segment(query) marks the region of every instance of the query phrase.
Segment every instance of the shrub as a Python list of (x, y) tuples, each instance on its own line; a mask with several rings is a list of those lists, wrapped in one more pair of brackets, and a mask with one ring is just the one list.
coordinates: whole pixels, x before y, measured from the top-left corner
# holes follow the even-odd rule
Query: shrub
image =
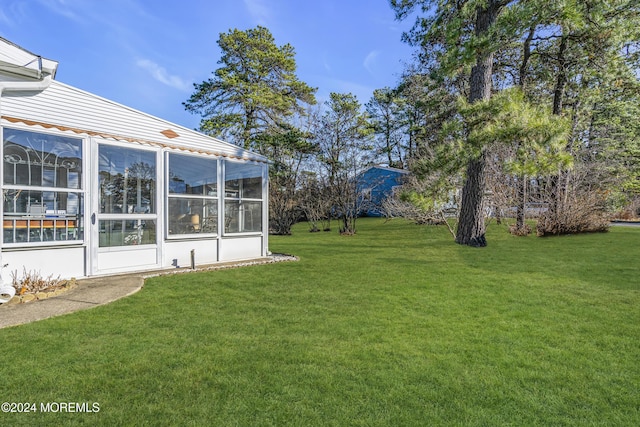
[(16, 290), (16, 295), (22, 295), (27, 293), (48, 292), (64, 286), (67, 284), (67, 280), (61, 279), (60, 276), (56, 277), (52, 275), (46, 277), (42, 277), (39, 272), (33, 271), (27, 271), (25, 267), (22, 275), (19, 277), (16, 269), (11, 273), (12, 279), (12, 285)]
[(604, 232), (608, 230), (609, 224), (609, 216), (605, 209), (606, 195), (598, 191), (582, 191), (558, 202), (556, 209), (549, 209), (541, 215), (536, 228), (537, 236), (542, 236), (591, 232)]

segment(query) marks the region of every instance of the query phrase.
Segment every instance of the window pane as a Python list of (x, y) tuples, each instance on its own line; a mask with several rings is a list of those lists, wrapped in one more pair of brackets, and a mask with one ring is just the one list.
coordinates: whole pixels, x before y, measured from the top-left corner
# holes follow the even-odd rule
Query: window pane
[(82, 240), (83, 236), (83, 231), (82, 224), (79, 218), (71, 217), (39, 218), (32, 218), (5, 216), (3, 223), (3, 243), (41, 242), (65, 241), (70, 240)]
[(234, 198), (240, 198), (240, 194), (241, 180), (239, 179), (227, 179), (225, 182), (225, 197)]
[(4, 184), (32, 186), (40, 186), (77, 189), (81, 189), (82, 159), (82, 140), (54, 135), (4, 128), (3, 132)]
[(217, 197), (217, 159), (173, 154), (169, 154), (169, 192), (172, 194), (190, 194)]
[(240, 225), (239, 210), (240, 202), (231, 200), (225, 200), (225, 224), (225, 230), (224, 228), (225, 233), (236, 233), (240, 232)]
[(199, 199), (170, 197), (168, 214), (169, 218), (169, 235), (178, 235), (200, 233), (217, 233), (217, 199)]
[(242, 197), (245, 198), (262, 199), (262, 177), (253, 177), (251, 178), (245, 178), (243, 181), (243, 190)]
[(262, 199), (262, 166), (258, 165), (243, 163), (225, 162), (225, 197), (234, 198), (247, 198)]
[(262, 229), (262, 202), (225, 200), (225, 232), (228, 233), (255, 232), (260, 232)]
[(4, 210), (5, 215), (52, 216), (77, 215), (81, 213), (82, 207), (82, 193), (70, 192), (38, 191), (26, 190), (8, 190), (3, 190)]
[(241, 211), (243, 227), (242, 231), (247, 232), (261, 232), (261, 216), (262, 202), (252, 202), (244, 201), (241, 207)]
[(154, 220), (142, 219), (128, 219), (124, 220), (103, 220), (99, 221), (99, 247), (126, 246), (152, 244), (156, 244), (156, 226)]
[(7, 243), (79, 240), (83, 240), (82, 207), (82, 193), (69, 192), (48, 192), (24, 190), (8, 190), (3, 190), (4, 209), (3, 228), (3, 241)]
[(105, 145), (99, 145), (99, 185), (100, 213), (155, 213), (156, 175), (156, 156), (155, 152)]

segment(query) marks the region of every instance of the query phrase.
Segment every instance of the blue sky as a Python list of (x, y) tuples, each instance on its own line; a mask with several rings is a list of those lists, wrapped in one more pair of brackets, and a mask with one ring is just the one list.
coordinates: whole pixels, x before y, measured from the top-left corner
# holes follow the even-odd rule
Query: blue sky
[(33, 53), (59, 62), (57, 80), (184, 126), (196, 129), (200, 118), (185, 111), (181, 103), (189, 97), (193, 90), (192, 84), (206, 80), (217, 67), (220, 54), (217, 43), (220, 34), (234, 28), (245, 30), (260, 25), (267, 27), (273, 34), (278, 45), (289, 43), (295, 48), (299, 79), (318, 89), (317, 96), (321, 102), (327, 99), (330, 92), (352, 92), (363, 105), (369, 100), (374, 89), (396, 85), (404, 63), (410, 60), (412, 49), (401, 41), (401, 34), (413, 22), (397, 22), (387, 0), (73, 0), (1, 0), (0, 5), (0, 35)]

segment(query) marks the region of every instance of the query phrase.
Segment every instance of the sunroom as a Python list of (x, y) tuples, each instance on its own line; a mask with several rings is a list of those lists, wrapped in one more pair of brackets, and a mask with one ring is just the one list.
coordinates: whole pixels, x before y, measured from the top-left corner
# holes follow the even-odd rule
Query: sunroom
[(143, 270), (182, 267), (264, 257), (268, 254), (267, 201), (267, 160), (262, 156), (72, 87), (54, 80), (57, 63), (39, 57), (0, 38), (0, 130), (2, 142), (2, 203), (3, 236), (0, 253), (8, 271), (37, 272), (43, 276), (80, 277)]

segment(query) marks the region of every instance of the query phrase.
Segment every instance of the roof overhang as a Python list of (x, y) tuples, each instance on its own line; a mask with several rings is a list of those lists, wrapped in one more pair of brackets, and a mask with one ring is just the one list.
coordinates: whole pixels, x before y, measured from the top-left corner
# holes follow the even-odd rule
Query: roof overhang
[(7, 40), (0, 37), (0, 72), (28, 78), (36, 80), (40, 80), (49, 75), (54, 79), (58, 65), (57, 61), (50, 60), (34, 54), (19, 46)]

